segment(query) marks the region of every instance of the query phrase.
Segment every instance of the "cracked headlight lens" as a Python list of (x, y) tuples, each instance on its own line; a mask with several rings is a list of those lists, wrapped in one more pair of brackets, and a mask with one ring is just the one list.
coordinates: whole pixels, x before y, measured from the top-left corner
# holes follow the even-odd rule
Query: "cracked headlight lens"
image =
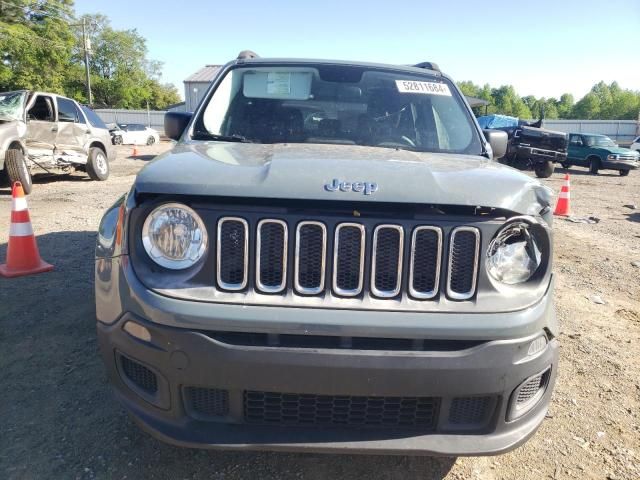
[(142, 240), (144, 248), (147, 253), (154, 262), (163, 267), (174, 270), (180, 270), (188, 268), (196, 264), (206, 253), (208, 242), (207, 232), (203, 222), (196, 212), (187, 206), (179, 203), (168, 203), (155, 208), (146, 218), (142, 231)]
[(511, 285), (525, 282), (535, 273), (541, 263), (541, 253), (534, 236), (531, 231), (530, 224), (524, 221), (514, 221), (503, 228), (490, 243), (487, 253), (487, 271), (495, 279), (503, 283)]

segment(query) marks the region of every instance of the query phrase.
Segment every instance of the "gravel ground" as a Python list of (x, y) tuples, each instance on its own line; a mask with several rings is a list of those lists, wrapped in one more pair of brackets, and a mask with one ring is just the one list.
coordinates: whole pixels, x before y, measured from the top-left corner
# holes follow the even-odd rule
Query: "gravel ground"
[[(622, 179), (614, 171), (591, 177), (584, 169), (572, 168), (572, 205), (575, 216), (597, 216), (599, 224), (581, 224), (557, 218), (554, 228), (556, 237), (556, 299), (560, 324), (561, 360), (559, 376), (548, 418), (527, 445), (500, 457), (447, 459), (268, 453), (213, 452), (182, 449), (164, 445), (141, 432), (112, 398), (97, 349), (94, 321), (92, 255), (97, 226), (102, 212), (130, 187), (136, 172), (156, 154), (171, 146), (167, 143), (141, 148), (136, 158), (130, 158), (131, 148), (122, 146), (107, 183), (92, 182), (83, 174), (55, 178), (37, 177), (28, 203), (42, 256), (57, 267), (50, 273), (12, 280), (0, 279), (0, 478), (115, 478), (314, 479), (337, 478), (398, 479), (538, 479), (543, 478), (640, 479), (640, 239), (640, 171)], [(0, 189), (0, 259), (5, 258), (11, 204), (9, 189)], [(561, 168), (546, 183), (558, 193), (563, 179)]]

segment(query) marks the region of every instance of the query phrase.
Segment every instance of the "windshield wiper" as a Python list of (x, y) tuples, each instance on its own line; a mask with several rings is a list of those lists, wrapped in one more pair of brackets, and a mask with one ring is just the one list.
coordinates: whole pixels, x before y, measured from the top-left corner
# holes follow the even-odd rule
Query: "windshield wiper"
[(192, 138), (195, 140), (200, 140), (223, 141), (233, 142), (248, 143), (258, 143), (255, 141), (238, 134), (226, 135), (213, 134), (206, 132), (195, 132)]

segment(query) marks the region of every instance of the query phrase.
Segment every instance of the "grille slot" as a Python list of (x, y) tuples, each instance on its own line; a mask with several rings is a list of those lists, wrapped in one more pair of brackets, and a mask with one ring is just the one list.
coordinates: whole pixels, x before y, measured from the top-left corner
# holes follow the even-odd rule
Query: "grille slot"
[(449, 267), (447, 287), (447, 293), (449, 297), (455, 300), (465, 300), (473, 297), (476, 288), (478, 255), (480, 239), (480, 235), (479, 230), (473, 227), (458, 227), (453, 230), (451, 235), (449, 257)]
[(410, 270), (409, 287), (409, 292), (414, 298), (421, 299), (430, 299), (436, 296), (439, 290), (442, 249), (442, 231), (436, 227), (425, 226), (415, 227), (412, 238)]
[(451, 404), (449, 416), (449, 424), (457, 426), (461, 426), (476, 427), (485, 424), (489, 419), (492, 413), (493, 397), (459, 397), (453, 399)]
[(188, 386), (184, 390), (184, 396), (187, 409), (198, 416), (211, 417), (223, 417), (229, 414), (229, 400), (228, 391), (224, 390), (209, 388)]
[(339, 295), (346, 296), (358, 296), (362, 291), (363, 286), (364, 264), (365, 240), (365, 229), (363, 225), (354, 223), (342, 223), (337, 226), (335, 231), (334, 252), (333, 290)]
[(326, 253), (327, 243), (327, 233), (325, 225), (319, 222), (307, 221), (299, 223), (296, 230), (295, 279), (295, 287), (298, 292), (304, 294), (317, 294), (323, 291), (325, 287)]
[(281, 291), (285, 288), (286, 282), (288, 235), (287, 224), (280, 220), (261, 220), (258, 224), (257, 233), (256, 256), (257, 265), (256, 268), (256, 284), (259, 290), (269, 293), (276, 293)]
[(129, 358), (123, 355), (119, 355), (122, 369), (123, 372), (128, 379), (140, 389), (149, 394), (155, 394), (158, 390), (157, 375), (148, 368), (140, 363)]
[(229, 290), (241, 290), (245, 288), (247, 284), (248, 260), (248, 248), (249, 232), (246, 220), (236, 217), (226, 217), (220, 219), (218, 223), (217, 238), (217, 278), (218, 284), (222, 289)]
[(366, 426), (377, 427), (416, 427), (426, 430), (434, 430), (440, 401), (431, 397), (377, 397), (274, 393), (270, 392), (246, 391), (244, 395), (244, 414), (246, 423), (286, 425)]
[(404, 236), (404, 232), (401, 226), (393, 225), (379, 225), (374, 232), (371, 274), (372, 282), (371, 288), (374, 295), (385, 298), (395, 297), (399, 294), (401, 285)]

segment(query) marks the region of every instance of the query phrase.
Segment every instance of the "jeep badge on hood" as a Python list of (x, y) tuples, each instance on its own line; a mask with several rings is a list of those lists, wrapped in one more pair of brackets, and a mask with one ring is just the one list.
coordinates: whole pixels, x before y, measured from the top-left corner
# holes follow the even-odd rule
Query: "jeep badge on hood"
[(363, 182), (355, 181), (357, 182), (341, 181), (338, 179), (333, 179), (332, 183), (326, 183), (324, 187), (326, 191), (334, 192), (339, 190), (342, 192), (347, 192), (351, 191), (360, 193), (364, 193), (366, 195), (370, 195), (374, 193), (378, 190), (378, 185), (374, 182)]

